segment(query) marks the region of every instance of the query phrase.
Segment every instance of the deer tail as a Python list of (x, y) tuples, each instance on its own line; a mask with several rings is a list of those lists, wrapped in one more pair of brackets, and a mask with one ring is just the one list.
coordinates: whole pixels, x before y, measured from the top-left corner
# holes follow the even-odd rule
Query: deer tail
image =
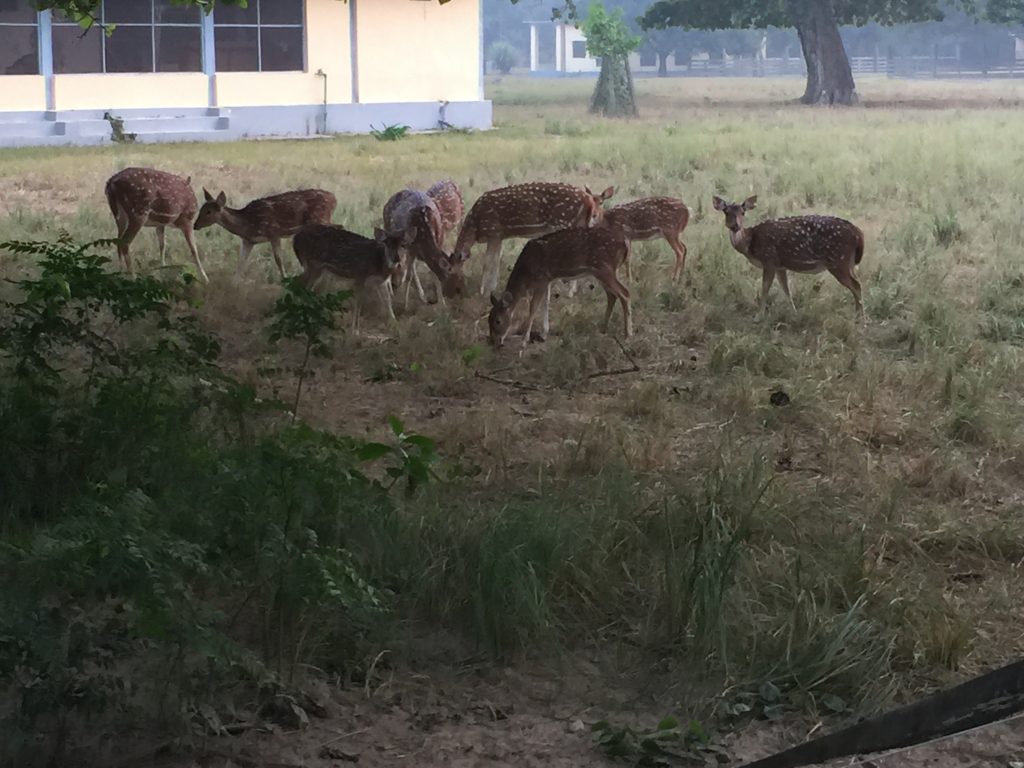
[(108, 180), (105, 186), (105, 195), (112, 214), (116, 219), (118, 216), (118, 207), (115, 201), (115, 196), (112, 182)]
[(864, 252), (864, 237), (862, 232), (857, 232), (857, 240), (855, 252), (855, 259), (854, 261), (855, 265), (859, 265), (862, 259)]

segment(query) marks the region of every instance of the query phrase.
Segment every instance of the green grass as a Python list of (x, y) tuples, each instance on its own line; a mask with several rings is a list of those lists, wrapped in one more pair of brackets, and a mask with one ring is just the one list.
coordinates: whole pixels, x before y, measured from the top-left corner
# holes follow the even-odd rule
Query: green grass
[[(102, 192), (104, 178), (127, 164), (151, 165), (186, 175), (234, 203), (289, 188), (319, 186), (339, 196), (335, 222), (368, 234), (392, 192), (450, 177), (460, 183), (469, 206), (486, 189), (535, 178), (619, 188), (614, 202), (658, 193), (679, 196), (691, 207), (686, 271), (680, 285), (668, 283), (673, 254), (660, 240), (633, 246), (635, 337), (626, 347), (642, 373), (592, 376), (629, 366), (616, 342), (596, 332), (604, 298), (591, 290), (552, 302), (552, 339), (519, 357), (486, 349), (486, 303), (477, 296), (448, 310), (413, 302), (392, 329), (370, 311), (364, 337), (333, 336), (334, 359), (318, 362), (305, 396), (307, 417), (328, 429), (374, 435), (391, 412), (469, 470), (467, 477), (353, 528), (351, 546), (374, 579), (395, 591), (403, 619), (374, 641), (385, 647), (410, 626), (445, 626), (501, 657), (582, 646), (677, 661), (679, 674), (715, 680), (719, 690), (774, 679), (794, 703), (812, 708), (828, 693), (863, 707), (992, 665), (1024, 650), (1015, 619), (1023, 599), (1017, 571), (1023, 547), (1021, 442), (1022, 274), (1020, 85), (861, 82), (866, 107), (844, 110), (798, 108), (796, 81), (639, 80), (640, 119), (611, 122), (586, 115), (590, 81), (540, 82), (508, 77), (491, 83), (497, 130), (466, 135), (412, 135), (393, 143), (362, 137), (222, 144), (0, 151), (0, 230), (5, 238), (46, 238), (62, 227), (81, 240), (114, 234)], [(766, 320), (754, 322), (759, 274), (731, 248), (712, 194), (735, 198), (756, 192), (760, 202), (750, 220), (815, 211), (848, 217), (866, 232), (862, 269), (868, 323), (858, 323), (848, 292), (828, 276), (794, 276), (795, 313), (776, 286)], [(212, 283), (196, 292), (201, 315), (224, 340), (227, 364), (268, 396), (291, 382), (265, 371), (295, 365), (294, 353), (267, 344), (264, 316), (277, 294), (271, 260), (261, 245), (246, 278), (232, 276), (238, 243), (219, 228), (198, 235)], [(156, 240), (148, 230), (135, 243), (143, 262), (153, 266)], [(171, 261), (186, 264), (184, 244), (173, 232), (168, 238)], [(15, 259), (1, 267), (8, 277), (32, 271), (31, 262)], [(777, 408), (768, 398), (780, 388), (791, 404)], [(468, 265), (473, 290), (481, 258), (478, 252)], [(505, 243), (506, 270), (521, 243)], [(514, 384), (477, 379), (477, 371)]]

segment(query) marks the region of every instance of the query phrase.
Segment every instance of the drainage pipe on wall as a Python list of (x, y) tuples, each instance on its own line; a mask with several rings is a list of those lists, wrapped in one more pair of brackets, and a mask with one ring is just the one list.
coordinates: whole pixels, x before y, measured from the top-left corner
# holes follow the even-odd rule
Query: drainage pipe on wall
[(326, 72), (321, 67), (314, 75), (323, 78), (323, 92), (322, 115), (320, 134), (328, 134), (328, 77)]

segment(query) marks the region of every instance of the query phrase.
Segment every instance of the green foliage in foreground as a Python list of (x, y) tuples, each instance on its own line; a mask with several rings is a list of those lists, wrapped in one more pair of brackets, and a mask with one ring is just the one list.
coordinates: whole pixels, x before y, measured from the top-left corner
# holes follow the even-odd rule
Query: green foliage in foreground
[[(94, 245), (78, 246), (64, 238), (54, 244), (7, 243), (0, 249), (39, 257), (40, 277), (20, 282), (21, 300), (0, 306), (0, 531), (0, 679), (11, 710), (5, 732), (26, 734), (25, 742), (4, 739), (0, 764), (25, 764), (33, 733), (50, 734), (49, 747), (58, 758), (79, 723), (96, 714), (121, 710), (135, 719), (171, 713), (189, 719), (223, 687), (243, 679), (270, 689), (289, 680), (300, 662), (313, 661), (344, 670), (363, 631), (388, 604), (388, 595), (369, 583), (348, 545), (348, 521), (356, 514), (387, 514), (393, 507), (385, 486), (362, 471), (365, 458), (386, 459), (412, 443), (421, 463), (434, 460), (432, 442), (399, 428), (399, 448), (367, 456), (369, 445), (282, 419), (280, 404), (263, 402), (218, 367), (219, 345), (178, 302), (191, 287), (110, 273)], [(430, 476), (400, 454), (386, 473), (415, 487)]]

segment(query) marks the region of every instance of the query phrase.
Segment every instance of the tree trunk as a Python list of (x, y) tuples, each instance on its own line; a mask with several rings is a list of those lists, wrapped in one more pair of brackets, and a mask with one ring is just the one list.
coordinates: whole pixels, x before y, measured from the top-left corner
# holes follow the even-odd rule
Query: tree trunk
[(801, 101), (806, 104), (851, 105), (857, 103), (857, 95), (849, 62), (841, 36), (831, 0), (807, 0), (804, 14), (797, 26), (797, 30), (807, 68), (807, 86)]
[(667, 62), (667, 58), (671, 51), (667, 52), (658, 51), (659, 60), (658, 69), (658, 77), (667, 77), (668, 73)]
[(634, 95), (633, 82), (627, 57), (604, 56), (602, 60), (601, 70), (591, 103), (591, 111), (608, 117), (635, 116), (637, 112)]

